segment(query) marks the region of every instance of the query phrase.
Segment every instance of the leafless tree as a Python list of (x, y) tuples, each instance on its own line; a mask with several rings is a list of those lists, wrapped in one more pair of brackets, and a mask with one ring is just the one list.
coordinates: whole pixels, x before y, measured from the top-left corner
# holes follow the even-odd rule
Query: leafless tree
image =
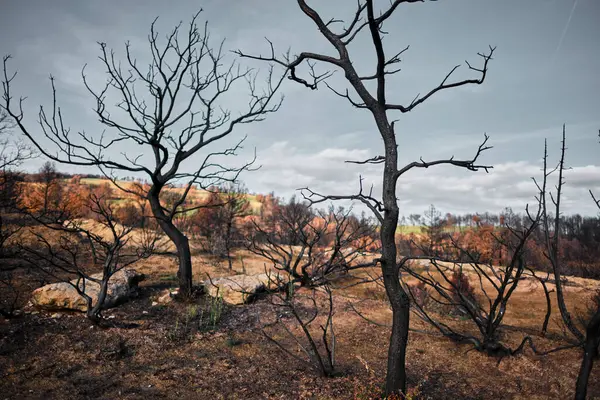
[(226, 194), (224, 200), (225, 203), (222, 209), (223, 218), (225, 222), (223, 236), (224, 236), (225, 252), (228, 263), (229, 269), (232, 270), (232, 262), (231, 251), (234, 245), (239, 245), (242, 241), (242, 237), (240, 229), (238, 225), (239, 220), (250, 215), (252, 210), (247, 196), (247, 190), (244, 186), (231, 184), (224, 187), (223, 190)]
[(42, 192), (40, 197), (38, 196), (42, 202), (40, 206), (42, 215), (46, 217), (50, 215), (50, 211), (59, 209), (62, 196), (62, 186), (59, 181), (59, 177), (55, 163), (48, 161), (43, 164), (38, 173), (40, 186), (37, 188)]
[(297, 202), (293, 197), (288, 204), (277, 206), (271, 215), (261, 222), (252, 221), (253, 230), (250, 234), (247, 246), (249, 251), (267, 260), (272, 267), (289, 275), (292, 281), (307, 287), (322, 285), (351, 270), (376, 265), (372, 262), (361, 260), (361, 256), (375, 243), (376, 229), (373, 222), (363, 216), (360, 220), (352, 215), (350, 210), (329, 208), (329, 212), (313, 212), (305, 202)]
[[(356, 195), (320, 195), (309, 190), (303, 193), (314, 202), (343, 199), (361, 201), (374, 213), (381, 225), (382, 256), (380, 262), (387, 295), (393, 309), (393, 324), (389, 347), (385, 394), (398, 394), (406, 392), (406, 380), (405, 361), (408, 336), (410, 308), (410, 298), (400, 284), (399, 267), (396, 262), (395, 232), (398, 224), (399, 210), (396, 194), (397, 182), (401, 176), (414, 168), (426, 168), (438, 165), (452, 165), (474, 171), (491, 168), (477, 163), (482, 152), (490, 148), (486, 145), (487, 137), (472, 159), (458, 160), (453, 157), (447, 159), (432, 161), (419, 160), (398, 168), (398, 145), (394, 124), (389, 114), (394, 111), (406, 114), (441, 91), (466, 85), (484, 83), (488, 70), (488, 64), (492, 57), (495, 48), (490, 47), (489, 52), (479, 54), (483, 61), (482, 67), (475, 67), (467, 62), (468, 68), (478, 74), (477, 78), (451, 81), (452, 74), (460, 67), (455, 65), (438, 85), (423, 95), (418, 95), (406, 105), (390, 101), (386, 78), (400, 71), (397, 66), (408, 47), (387, 56), (383, 45), (384, 25), (400, 7), (422, 0), (392, 0), (388, 7), (380, 11), (376, 9), (374, 0), (359, 0), (351, 21), (340, 29), (335, 29), (342, 21), (334, 18), (327, 21), (304, 0), (297, 0), (300, 9), (316, 26), (335, 51), (335, 55), (320, 54), (312, 52), (303, 52), (292, 57), (289, 52), (282, 57), (277, 57), (270, 41), (270, 55), (249, 55), (238, 49), (238, 55), (268, 62), (276, 62), (289, 72), (289, 79), (313, 90), (322, 84), (347, 101), (355, 108), (368, 110), (372, 116), (384, 146), (384, 154), (356, 162), (360, 164), (383, 164), (382, 198), (378, 199), (369, 191), (363, 191), (362, 186)], [(367, 32), (376, 55), (374, 73), (360, 74), (349, 54), (349, 47), (362, 32)], [(339, 90), (328, 84), (327, 80), (332, 74), (331, 70), (318, 74), (315, 68), (317, 61), (342, 71), (354, 94), (350, 93), (349, 89)], [(298, 70), (303, 63), (308, 66), (308, 77), (302, 78)], [(373, 94), (366, 86), (374, 82), (377, 90)]]
[[(275, 307), (275, 316), (273, 321), (264, 324), (262, 331), (264, 336), (287, 355), (309, 366), (321, 376), (330, 376), (334, 373), (336, 365), (336, 339), (334, 327), (334, 303), (332, 291), (328, 284), (312, 289), (310, 294), (299, 294), (295, 292), (294, 283), (288, 280), (287, 285), (283, 284), (287, 289), (284, 294), (279, 292), (272, 295), (271, 302)], [(325, 293), (326, 299), (325, 313), (319, 305), (317, 292)], [(279, 340), (269, 332), (278, 328), (284, 332), (283, 338)], [(297, 355), (295, 351), (290, 348), (289, 341), (295, 344), (304, 355)], [(311, 325), (319, 321), (319, 329), (315, 331)], [(278, 287), (282, 285), (282, 281), (274, 282)], [(317, 320), (324, 319), (324, 323)]]
[[(478, 254), (473, 254), (450, 235), (446, 236), (455, 254), (444, 257), (431, 256), (428, 260), (426, 255), (418, 257), (430, 262), (431, 267), (421, 272), (417, 264), (411, 263), (413, 257), (407, 256), (400, 261), (401, 268), (422, 284), (416, 288), (407, 285), (407, 290), (411, 296), (416, 314), (434, 327), (443, 335), (458, 342), (472, 343), (475, 349), (490, 355), (502, 357), (519, 353), (528, 342), (537, 354), (530, 337), (525, 337), (517, 349), (512, 349), (501, 343), (499, 332), (502, 327), (502, 322), (511, 297), (530, 269), (527, 264), (526, 244), (533, 232), (538, 228), (542, 207), (538, 207), (537, 215), (530, 214), (528, 209), (529, 224), (521, 230), (516, 229), (507, 225), (496, 232), (490, 233), (503, 250), (507, 263), (503, 266), (494, 266), (492, 260), (481, 260)], [(430, 309), (431, 304), (455, 310), (473, 323), (479, 332), (478, 336), (458, 331), (434, 316)], [(423, 289), (427, 295), (428, 305), (423, 300)]]
[[(545, 241), (545, 256), (550, 264), (554, 278), (556, 297), (562, 321), (574, 342), (579, 344), (583, 349), (583, 358), (577, 381), (575, 399), (580, 400), (586, 399), (588, 383), (595, 359), (599, 356), (600, 336), (600, 307), (592, 314), (584, 331), (577, 325), (566, 304), (562, 279), (562, 264), (559, 251), (561, 227), (561, 199), (564, 182), (566, 144), (566, 129), (563, 123), (561, 152), (558, 165), (551, 170), (548, 166), (548, 159), (547, 142), (545, 142), (543, 164), (543, 175), (541, 183), (536, 182), (540, 192), (540, 202), (542, 206), (542, 225)], [(557, 171), (558, 179), (554, 194), (548, 187), (548, 178)], [(591, 190), (589, 192), (596, 206), (600, 209), (600, 203)], [(553, 216), (549, 211), (549, 207), (553, 207)]]
[(4, 110), (0, 108), (0, 170), (3, 173), (12, 169), (17, 168), (24, 162), (35, 156), (35, 154), (30, 147), (21, 141), (13, 139), (11, 134), (15, 124), (10, 115)]
[(17, 209), (17, 203), (20, 192), (19, 182), (21, 178), (16, 170), (24, 162), (32, 158), (35, 154), (31, 149), (20, 141), (16, 141), (11, 138), (12, 129), (14, 128), (14, 124), (6, 112), (0, 109), (0, 257), (2, 256), (5, 242), (20, 229), (19, 224), (8, 224), (5, 218), (14, 213)]
[[(223, 42), (212, 48), (207, 24), (200, 28), (197, 24), (199, 12), (192, 17), (187, 30), (178, 25), (161, 41), (155, 28), (156, 20), (152, 23), (148, 37), (150, 60), (147, 68), (140, 67), (134, 56), (129, 41), (125, 46), (125, 62), (121, 63), (106, 43), (99, 43), (101, 63), (107, 74), (106, 84), (99, 89), (93, 88), (83, 68), (82, 76), (85, 86), (96, 102), (95, 112), (100, 123), (109, 130), (101, 135), (88, 134), (84, 131), (73, 134), (67, 126), (57, 100), (55, 81), (51, 76), (53, 101), (49, 113), (41, 106), (38, 121), (41, 132), (37, 132), (25, 120), (22, 106), (24, 98), (14, 101), (12, 87), (16, 74), (8, 71), (9, 56), (4, 57), (3, 107), (14, 120), (24, 135), (49, 159), (77, 166), (96, 166), (122, 190), (148, 198), (153, 216), (176, 247), (179, 260), (178, 276), (181, 296), (190, 296), (192, 291), (192, 270), (189, 240), (173, 223), (175, 215), (191, 211), (184, 203), (190, 190), (196, 184), (204, 187), (235, 180), (239, 174), (251, 165), (252, 161), (237, 167), (229, 167), (222, 164), (222, 157), (235, 155), (242, 143), (219, 150), (214, 150), (215, 143), (230, 136), (238, 125), (260, 121), (279, 108), (281, 101), (273, 103), (274, 96), (283, 79), (275, 79), (271, 67), (264, 90), (257, 88), (257, 75), (252, 69), (243, 69), (235, 61), (226, 66), (223, 51)], [(249, 99), (246, 109), (237, 116), (224, 107), (226, 93), (246, 81)], [(147, 191), (136, 190), (119, 183), (117, 174), (141, 174), (147, 176), (151, 184)], [(177, 200), (169, 207), (161, 202), (161, 192), (175, 182), (186, 182)], [(203, 161), (196, 160), (191, 170), (183, 165), (197, 155), (203, 154)], [(126, 152), (129, 147), (138, 149), (139, 153)], [(111, 108), (113, 100), (117, 105)]]
[[(587, 388), (589, 379), (593, 366), (595, 357), (596, 359), (600, 353), (600, 302), (596, 301), (595, 305), (597, 308), (587, 323), (584, 345), (584, 354), (576, 385), (576, 399), (581, 400), (585, 399), (587, 394)], [(590, 194), (598, 209), (600, 210), (600, 201), (595, 197), (594, 193), (590, 189)]]
[(13, 259), (16, 250), (14, 246), (9, 246), (10, 239), (20, 231), (24, 226), (23, 216), (18, 212), (18, 204), (21, 194), (23, 176), (17, 170), (23, 163), (36, 155), (32, 149), (19, 140), (14, 140), (12, 133), (15, 124), (7, 113), (0, 108), (0, 286), (6, 289), (0, 304), (0, 314), (11, 317), (23, 292), (15, 280), (14, 273), (17, 267)]
[(444, 229), (446, 227), (447, 221), (441, 218), (441, 214), (432, 203), (429, 208), (423, 213), (421, 232), (424, 239), (426, 239), (422, 245), (420, 246), (424, 253), (428, 255), (436, 255), (443, 252), (445, 234)]
[[(137, 231), (133, 238), (133, 228), (120, 225), (115, 220), (113, 206), (103, 197), (99, 197), (92, 192), (85, 207), (96, 216), (100, 228), (108, 232), (107, 237), (97, 228), (89, 227), (80, 219), (78, 214), (63, 208), (61, 213), (52, 213), (50, 218), (46, 215), (29, 213), (32, 218), (59, 236), (58, 243), (43, 233), (34, 233), (37, 242), (32, 245), (21, 244), (21, 249), (26, 255), (25, 260), (35, 268), (41, 268), (43, 272), (61, 281), (69, 283), (87, 302), (86, 317), (98, 324), (102, 319), (101, 314), (108, 292), (109, 281), (115, 273), (136, 262), (153, 254), (160, 236), (154, 231), (147, 229)], [(91, 281), (97, 284), (99, 288), (96, 300), (86, 289)], [(99, 279), (91, 275), (92, 266), (100, 266), (102, 274)], [(75, 282), (70, 281), (75, 277)]]
[(188, 223), (194, 232), (199, 235), (204, 245), (204, 250), (210, 253), (227, 259), (229, 269), (233, 268), (231, 253), (235, 245), (242, 248), (244, 235), (241, 220), (252, 213), (247, 194), (247, 189), (240, 184), (231, 183), (212, 189), (208, 198), (190, 219)]

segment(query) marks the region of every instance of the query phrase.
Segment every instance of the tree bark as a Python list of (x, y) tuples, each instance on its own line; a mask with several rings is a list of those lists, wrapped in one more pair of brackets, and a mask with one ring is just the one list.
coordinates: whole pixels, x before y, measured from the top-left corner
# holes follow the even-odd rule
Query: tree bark
[(159, 225), (175, 246), (177, 251), (179, 265), (177, 274), (179, 285), (179, 295), (184, 298), (190, 298), (192, 294), (192, 269), (191, 252), (188, 239), (173, 223), (172, 218), (167, 217), (160, 204), (159, 198), (160, 188), (153, 186), (148, 193), (148, 198), (152, 212)]
[(546, 312), (541, 332), (541, 334), (543, 337), (546, 335), (548, 326), (551, 316), (552, 309), (550, 293), (547, 287), (546, 282), (545, 280), (539, 279), (540, 283), (541, 283), (544, 290), (546, 301)]
[(227, 256), (229, 270), (232, 270), (232, 261), (230, 251), (230, 243), (231, 239), (232, 223), (231, 218), (230, 218), (227, 223), (225, 242), (226, 258)]
[[(398, 224), (399, 210), (396, 195), (397, 180), (401, 174), (416, 166), (424, 168), (439, 164), (450, 164), (473, 170), (490, 167), (474, 165), (475, 160), (482, 151), (490, 148), (481, 146), (474, 160), (466, 161), (441, 160), (431, 163), (412, 163), (398, 171), (398, 159), (397, 146), (393, 123), (389, 122), (387, 111), (399, 111), (407, 113), (439, 91), (469, 84), (482, 84), (487, 72), (487, 64), (494, 50), (491, 46), (489, 55), (478, 54), (485, 59), (483, 69), (469, 68), (482, 74), (480, 79), (470, 79), (447, 83), (448, 78), (458, 66), (449, 73), (440, 85), (423, 96), (418, 95), (409, 106), (387, 103), (386, 98), (386, 77), (400, 70), (390, 71), (387, 67), (400, 61), (399, 56), (403, 51), (386, 60), (382, 40), (383, 32), (382, 25), (403, 1), (395, 0), (385, 12), (377, 14), (373, 0), (359, 2), (355, 17), (349, 28), (338, 34), (329, 29), (329, 25), (337, 20), (325, 22), (318, 13), (303, 0), (296, 0), (303, 13), (313, 21), (323, 35), (337, 51), (338, 57), (310, 52), (303, 52), (293, 58), (277, 59), (271, 46), (272, 53), (270, 57), (246, 55), (240, 51), (235, 52), (240, 56), (258, 60), (274, 62), (287, 68), (288, 78), (314, 90), (320, 82), (331, 76), (332, 72), (317, 75), (312, 68), (312, 62), (318, 61), (343, 70), (345, 78), (351, 85), (362, 102), (353, 100), (347, 89), (345, 94), (328, 86), (335, 94), (347, 100), (356, 108), (369, 110), (373, 116), (385, 147), (383, 179), (383, 192), (381, 202), (363, 194), (361, 184), (361, 192), (354, 196), (324, 196), (318, 201), (347, 199), (360, 200), (374, 212), (381, 224), (381, 233), (382, 255), (380, 260), (384, 283), (393, 313), (393, 322), (388, 355), (388, 367), (386, 381), (386, 395), (403, 395), (406, 391), (406, 380), (405, 361), (409, 324), (410, 299), (400, 284), (399, 267), (396, 260), (397, 252), (395, 240), (395, 234)], [(363, 76), (358, 74), (349, 56), (348, 46), (362, 28), (368, 25), (376, 56), (377, 65), (375, 75)], [(296, 76), (296, 68), (306, 60), (311, 68), (311, 82)], [(377, 83), (377, 94), (375, 98), (365, 85), (367, 81)], [(378, 156), (363, 163), (378, 163), (382, 160)], [(366, 9), (367, 15), (366, 21), (363, 14)], [(310, 191), (310, 196), (317, 193)]]
[(586, 331), (586, 335), (584, 349), (584, 354), (581, 366), (576, 385), (576, 389), (575, 400), (586, 400), (588, 382), (594, 363), (594, 358), (598, 356), (598, 348), (600, 344), (600, 307), (594, 315), (588, 325)]
[(105, 302), (108, 290), (108, 286), (111, 275), (107, 277), (105, 273), (100, 284), (100, 288), (98, 296), (96, 303), (92, 306), (91, 304), (88, 305), (88, 309), (86, 315), (90, 320), (96, 324), (100, 323), (100, 313), (102, 309)]
[(159, 224), (163, 230), (171, 240), (175, 246), (177, 251), (179, 265), (177, 274), (179, 285), (179, 295), (186, 299), (192, 296), (192, 271), (191, 252), (188, 238), (180, 231), (176, 228), (172, 221), (159, 221)]
[(388, 358), (386, 382), (386, 394), (406, 394), (406, 377), (405, 362), (408, 339), (410, 308), (410, 299), (400, 284), (399, 271), (396, 260), (397, 254), (395, 239), (396, 228), (398, 223), (399, 211), (396, 195), (397, 171), (398, 156), (395, 135), (393, 128), (388, 122), (385, 111), (381, 109), (373, 113), (384, 142), (385, 150), (385, 161), (383, 175), (383, 191), (382, 198), (384, 206), (384, 218), (381, 228), (381, 236), (382, 250), (381, 265), (385, 289), (390, 302), (393, 314), (392, 319), (392, 330), (388, 352)]

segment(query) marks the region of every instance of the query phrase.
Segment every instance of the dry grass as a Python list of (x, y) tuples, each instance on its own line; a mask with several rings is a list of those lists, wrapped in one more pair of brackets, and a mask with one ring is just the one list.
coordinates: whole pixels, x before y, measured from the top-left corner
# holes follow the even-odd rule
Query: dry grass
[[(108, 179), (92, 178), (81, 178), (80, 183), (84, 185), (95, 186), (99, 186), (107, 184), (112, 188), (114, 194), (122, 196), (114, 199), (121, 202), (118, 204), (123, 204), (132, 199), (132, 195), (120, 190), (121, 187), (127, 190), (131, 190), (136, 188), (136, 183), (128, 181), (117, 181), (118, 186)], [(188, 200), (197, 204), (209, 199), (209, 192), (204, 190), (194, 189), (188, 193)], [(246, 197), (250, 205), (251, 210), (255, 215), (259, 214), (262, 204), (258, 202), (255, 195), (247, 195)], [(173, 192), (181, 194), (184, 190), (184, 188), (166, 188), (165, 192)]]
[[(305, 367), (280, 352), (261, 335), (259, 321), (268, 319), (275, 310), (265, 296), (249, 306), (227, 307), (216, 330), (202, 330), (197, 316), (188, 320), (190, 304), (173, 303), (152, 307), (152, 302), (164, 288), (176, 286), (177, 263), (173, 257), (155, 256), (136, 264), (136, 268), (148, 276), (142, 284), (140, 297), (105, 314), (114, 317), (115, 326), (109, 329), (94, 328), (80, 315), (63, 315), (57, 319), (45, 314), (30, 314), (0, 323), (0, 391), (2, 398), (105, 399), (172, 398), (187, 399), (352, 399), (375, 394), (382, 384), (385, 370), (389, 328), (370, 324), (347, 307), (351, 300), (368, 317), (383, 324), (390, 324), (391, 316), (382, 287), (373, 283), (335, 290), (336, 311), (335, 318), (339, 375), (333, 378), (319, 378)], [(408, 347), (407, 364), (410, 388), (418, 388), (422, 399), (558, 399), (571, 398), (581, 355), (578, 350), (569, 350), (542, 357), (535, 356), (529, 349), (517, 357), (498, 360), (470, 350), (469, 345), (458, 345), (435, 335), (411, 333)], [(545, 309), (545, 299), (540, 287), (532, 282), (528, 284), (515, 293), (506, 314), (502, 340), (514, 348), (525, 335), (531, 335), (539, 349), (549, 349), (562, 344), (557, 340), (538, 336)], [(226, 261), (199, 255), (194, 256), (194, 282), (199, 283), (209, 276), (218, 277), (244, 272), (251, 274), (264, 272), (264, 261), (244, 250), (233, 254), (233, 271), (228, 270)], [(565, 287), (569, 307), (581, 307), (599, 282), (579, 278), (568, 278), (574, 284)], [(590, 382), (590, 396), (600, 396), (600, 371), (597, 367)], [(555, 336), (561, 333), (555, 309), (550, 329)], [(431, 329), (413, 315), (410, 327), (422, 330)], [(206, 311), (207, 299), (201, 295), (192, 306)], [(173, 340), (175, 328), (184, 333)], [(468, 321), (455, 321), (469, 330)], [(349, 279), (338, 286), (346, 286), (353, 281)]]

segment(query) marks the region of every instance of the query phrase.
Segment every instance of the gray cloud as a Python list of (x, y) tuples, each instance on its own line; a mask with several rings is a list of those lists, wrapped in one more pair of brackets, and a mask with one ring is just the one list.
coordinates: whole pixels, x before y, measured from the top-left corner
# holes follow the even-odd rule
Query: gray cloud
[[(436, 86), (452, 67), (466, 59), (477, 64), (477, 52), (487, 49), (488, 44), (499, 46), (485, 84), (442, 92), (409, 114), (389, 114), (398, 120), (396, 126), (401, 164), (422, 158), (472, 157), (486, 131), (494, 148), (481, 159), (496, 166), (489, 174), (442, 168), (412, 171), (401, 179), (398, 193), (404, 212), (421, 212), (430, 202), (447, 211), (497, 210), (509, 205), (519, 210), (536, 194), (530, 176), (538, 176), (544, 138), (548, 139), (552, 162), (556, 161), (562, 124), (567, 122), (568, 142), (567, 162), (573, 169), (566, 172), (565, 212), (594, 213), (586, 189), (598, 189), (598, 139), (600, 99), (600, 54), (596, 51), (600, 28), (597, 22), (600, 2), (581, 0), (571, 17), (572, 3), (541, 0), (489, 2), (467, 0), (460, 2), (434, 2), (403, 5), (387, 28), (391, 33), (385, 43), (388, 54), (410, 45), (401, 62), (402, 72), (388, 82), (389, 97), (395, 101), (409, 103), (415, 95)], [(0, 53), (14, 55), (12, 66), (20, 72), (14, 88), (15, 94), (26, 96), (26, 123), (34, 125), (38, 105), (50, 103), (49, 74), (56, 75), (62, 109), (71, 128), (98, 135), (103, 129), (92, 111), (94, 103), (81, 83), (80, 70), (86, 62), (88, 79), (97, 88), (106, 80), (98, 57), (97, 41), (107, 42), (122, 57), (124, 41), (129, 40), (140, 64), (148, 57), (146, 39), (151, 21), (158, 15), (157, 27), (163, 35), (180, 21), (186, 22), (201, 4), (188, 0), (171, 3), (158, 0), (85, 2), (32, 0), (25, 2), (7, 2), (0, 17)], [(261, 170), (242, 176), (250, 190), (269, 191), (288, 197), (299, 187), (306, 186), (328, 193), (354, 193), (361, 173), (366, 186), (373, 184), (376, 193), (381, 179), (379, 167), (344, 164), (345, 159), (365, 159), (382, 153), (382, 145), (370, 113), (356, 109), (324, 88), (312, 91), (286, 81), (281, 91), (287, 96), (281, 110), (261, 123), (241, 126), (227, 143), (232, 144), (247, 134), (245, 148), (233, 162), (237, 164), (252, 158), (256, 148)], [(272, 39), (278, 53), (308, 51), (334, 53), (332, 48), (294, 2), (267, 0), (244, 2), (229, 0), (208, 0), (201, 3), (215, 44), (226, 38), (225, 48), (265, 54), (269, 49), (264, 37)], [(366, 34), (349, 49), (357, 68), (366, 74), (374, 71), (373, 51)], [(333, 0), (314, 5), (327, 17), (350, 17), (355, 3)], [(247, 103), (246, 89), (242, 84), (229, 94), (226, 105), (235, 113)], [(330, 82), (340, 91), (348, 86), (338, 71)], [(264, 64), (242, 59), (242, 64), (266, 70)], [(118, 150), (136, 154), (141, 150), (132, 145)], [(458, 70), (457, 78), (470, 76), (466, 66)], [(38, 159), (25, 167), (33, 171), (44, 161)], [(571, 19), (569, 29), (563, 34), (566, 19)]]
[[(413, 169), (399, 179), (398, 195), (402, 205), (402, 214), (422, 212), (430, 203), (446, 212), (471, 212), (500, 211), (506, 207), (511, 207), (516, 211), (524, 211), (526, 204), (534, 206), (537, 190), (532, 178), (542, 179), (541, 163), (536, 164), (525, 161), (497, 164), (489, 173), (467, 171), (449, 167), (434, 167), (426, 169)], [(363, 176), (366, 189), (374, 182), (374, 194), (378, 195), (379, 168), (347, 165), (343, 161), (349, 159), (364, 159), (369, 155), (362, 149), (327, 148), (317, 153), (304, 153), (284, 141), (274, 144), (259, 155), (259, 162), (263, 165), (257, 178), (263, 188), (277, 188), (280, 193), (290, 196), (299, 188), (307, 186), (314, 191), (325, 194), (353, 194), (357, 192), (359, 175)], [(596, 213), (588, 189), (600, 194), (600, 166), (583, 166), (572, 168), (565, 172), (564, 201), (564, 212)], [(556, 177), (551, 177), (548, 184), (552, 188), (556, 183)]]

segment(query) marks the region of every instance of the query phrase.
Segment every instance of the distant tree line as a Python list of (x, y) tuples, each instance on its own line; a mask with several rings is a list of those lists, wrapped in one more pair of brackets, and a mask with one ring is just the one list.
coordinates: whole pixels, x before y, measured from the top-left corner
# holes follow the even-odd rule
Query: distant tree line
[[(510, 207), (499, 213), (486, 213), (443, 214), (432, 205), (422, 214), (411, 214), (408, 219), (412, 225), (420, 227), (420, 234), (425, 236), (429, 240), (428, 249), (440, 244), (445, 234), (454, 232), (464, 240), (469, 242), (473, 251), (477, 249), (477, 254), (488, 255), (488, 261), (492, 255), (492, 247), (496, 244), (492, 235), (502, 228), (509, 226), (514, 229), (521, 230), (530, 224), (529, 217), (526, 213), (514, 213)], [(579, 214), (567, 215), (561, 214), (558, 219), (558, 225), (549, 225), (549, 233), (554, 235), (555, 226), (559, 227), (559, 250), (561, 259), (563, 263), (563, 273), (580, 277), (600, 279), (600, 216), (583, 216)], [(543, 228), (539, 225), (534, 228), (526, 245), (528, 250), (528, 257), (539, 271), (549, 271), (550, 267), (549, 261), (542, 255), (546, 237)], [(399, 239), (400, 249), (406, 249), (411, 238)], [(493, 262), (502, 263), (508, 260), (495, 258)], [(555, 218), (550, 212), (547, 218)]]

